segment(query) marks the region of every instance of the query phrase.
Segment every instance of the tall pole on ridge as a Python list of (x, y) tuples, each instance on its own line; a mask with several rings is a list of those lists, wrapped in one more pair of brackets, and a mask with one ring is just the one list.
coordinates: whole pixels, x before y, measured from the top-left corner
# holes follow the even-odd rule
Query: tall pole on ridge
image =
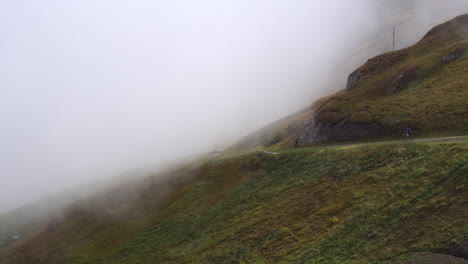
[(393, 45), (393, 52), (395, 49), (395, 26), (393, 26), (393, 43), (392, 41)]

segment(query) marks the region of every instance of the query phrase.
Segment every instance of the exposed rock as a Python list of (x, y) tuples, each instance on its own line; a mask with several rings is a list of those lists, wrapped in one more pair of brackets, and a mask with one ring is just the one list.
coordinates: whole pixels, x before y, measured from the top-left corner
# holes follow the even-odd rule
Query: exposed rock
[(309, 144), (318, 143), (322, 143), (330, 141), (349, 141), (354, 140), (368, 136), (375, 135), (380, 131), (381, 126), (377, 124), (361, 123), (354, 123), (343, 121), (335, 124), (331, 123), (317, 122), (315, 115), (306, 125), (299, 135), (299, 139), (304, 142)]
[(463, 258), (468, 260), (468, 239), (463, 241), (458, 244), (453, 245), (449, 250), (450, 254), (457, 257)]
[(414, 79), (416, 72), (418, 68), (417, 66), (415, 66), (407, 68), (399, 73), (392, 81), (388, 86), (386, 90), (386, 95), (392, 95), (401, 90), (404, 89), (407, 84)]
[(453, 61), (459, 58), (463, 53), (464, 49), (459, 47), (460, 48), (457, 48), (448, 54), (443, 56), (442, 59), (442, 60), (444, 63), (448, 63)]
[(360, 78), (360, 77), (364, 75), (364, 72), (362, 71), (356, 71), (352, 73), (348, 76), (346, 87), (347, 91), (348, 90), (352, 89), (357, 83)]

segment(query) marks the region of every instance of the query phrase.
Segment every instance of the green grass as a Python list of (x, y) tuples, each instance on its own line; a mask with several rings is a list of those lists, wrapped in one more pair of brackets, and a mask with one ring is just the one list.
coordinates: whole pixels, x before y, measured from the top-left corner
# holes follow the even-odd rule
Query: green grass
[[(465, 133), (468, 126), (467, 119), (468, 103), (468, 58), (466, 52), (468, 48), (468, 14), (445, 23), (449, 26), (425, 38), (415, 45), (405, 49), (383, 54), (370, 60), (356, 71), (367, 71), (351, 91), (343, 91), (325, 101), (318, 111), (318, 119), (330, 123), (335, 123), (343, 120), (356, 123), (379, 123), (382, 127), (381, 135), (391, 134), (407, 126), (415, 128), (421, 136), (446, 134)], [(416, 71), (409, 82), (403, 84), (395, 94), (387, 95), (386, 90), (392, 82), (402, 72), (411, 67), (417, 67)], [(455, 49), (457, 47), (463, 47), (465, 51), (462, 56), (453, 62), (447, 63), (442, 62), (442, 57)]]
[(132, 218), (133, 210), (115, 219), (104, 219), (94, 211), (78, 210), (59, 225), (24, 243), (11, 249), (12, 255), (0, 259), (1, 263), (384, 263), (396, 258), (402, 258), (411, 252), (449, 252), (453, 246), (468, 239), (468, 208), (466, 204), (468, 180), (468, 143), (440, 144), (409, 144), (377, 145), (341, 148), (285, 150), (278, 155), (253, 154), (205, 163), (197, 172), (193, 180), (178, 185), (162, 199), (151, 198), (156, 189), (150, 187), (141, 193), (146, 198), (138, 202), (138, 207), (145, 209), (138, 219)]

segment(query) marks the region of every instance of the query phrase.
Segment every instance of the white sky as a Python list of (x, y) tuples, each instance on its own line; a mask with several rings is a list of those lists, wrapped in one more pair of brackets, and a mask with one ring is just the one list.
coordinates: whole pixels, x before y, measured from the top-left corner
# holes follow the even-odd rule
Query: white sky
[(192, 1), (170, 0), (87, 0), (71, 1), (49, 0), (0, 0), (0, 212), (78, 184), (114, 175), (137, 167), (152, 165), (176, 158), (221, 148), (260, 127), (306, 106), (321, 97), (343, 88), (348, 74), (368, 58), (388, 49), (391, 44), (391, 24), (400, 20), (412, 23), (401, 24), (400, 47), (416, 42), (433, 25), (468, 11), (468, 1), (413, 0), (415, 20), (400, 16), (404, 1), (336, 0), (331, 1), (297, 0), (206, 0)]

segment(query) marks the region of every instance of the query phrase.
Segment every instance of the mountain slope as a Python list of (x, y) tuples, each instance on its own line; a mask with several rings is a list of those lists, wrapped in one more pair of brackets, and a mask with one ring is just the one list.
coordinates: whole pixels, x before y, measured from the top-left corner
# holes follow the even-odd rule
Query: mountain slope
[(369, 60), (359, 68), (349, 75), (346, 89), (331, 96), (320, 100), (310, 107), (285, 119), (262, 129), (247, 137), (231, 147), (231, 150), (251, 149), (257, 147), (279, 147), (291, 145), (294, 138), (298, 138), (305, 144), (311, 144), (376, 137), (399, 138), (406, 126), (412, 127), (419, 136), (426, 136), (464, 134), (468, 133), (468, 14), (455, 18), (430, 30), (421, 41), (411, 47), (383, 54)]
[[(298, 149), (280, 149), (277, 154), (252, 152), (241, 155), (221, 156), (129, 184), (123, 184), (85, 200), (73, 203), (61, 215), (44, 224), (34, 225), (28, 236), (15, 240), (0, 238), (0, 263), (213, 263), (436, 263), (445, 259), (466, 264), (468, 252), (468, 143), (413, 143), (403, 144), (380, 144), (364, 146)], [(467, 48), (468, 14), (434, 28), (415, 46), (373, 58), (350, 75), (347, 89), (317, 102), (307, 109), (268, 126), (233, 146), (230, 150), (247, 150), (264, 146), (285, 147), (296, 137), (309, 144), (398, 134), (404, 126), (413, 126), (420, 135), (467, 132)]]
[(277, 155), (255, 154), (208, 162), (194, 172), (194, 180), (179, 185), (161, 200), (156, 185), (143, 190), (132, 208), (118, 216), (107, 215), (105, 210), (91, 210), (85, 207), (75, 208), (62, 221), (52, 224), (45, 230), (32, 238), (16, 245), (0, 257), (0, 263), (359, 263), (396, 261), (411, 258), (414, 252), (442, 253), (468, 258), (468, 208), (466, 198), (468, 194), (468, 147), (467, 143), (449, 144), (413, 144), (377, 145), (338, 149), (309, 149), (284, 151)]

